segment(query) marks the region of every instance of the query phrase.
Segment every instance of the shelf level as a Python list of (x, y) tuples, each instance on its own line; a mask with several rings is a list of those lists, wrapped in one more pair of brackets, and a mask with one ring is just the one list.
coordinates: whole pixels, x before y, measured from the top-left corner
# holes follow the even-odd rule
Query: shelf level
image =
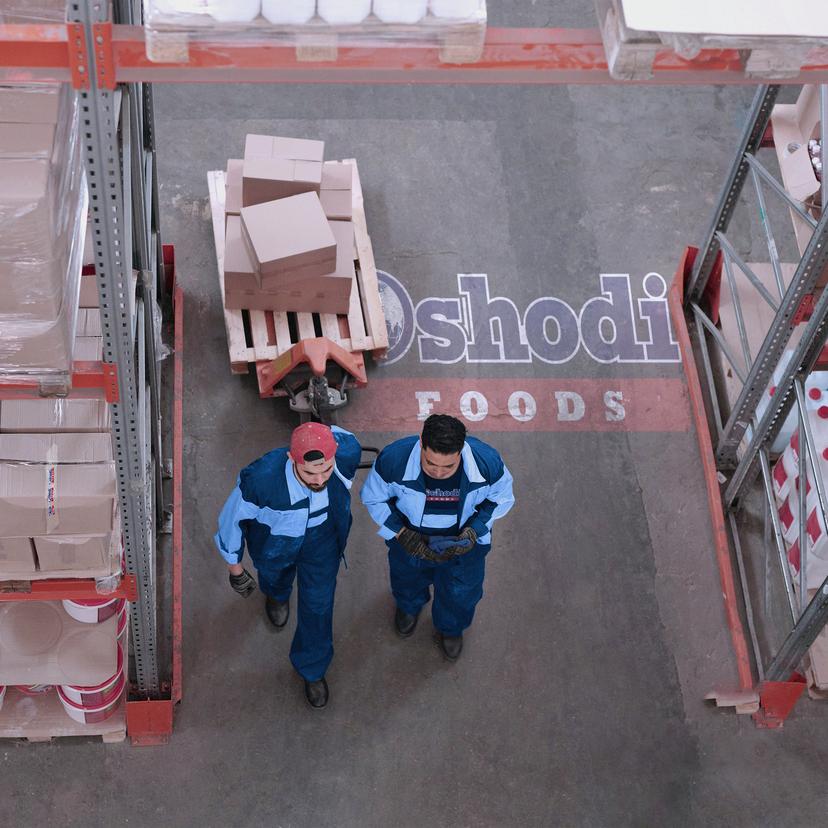
[[(84, 398), (105, 399), (109, 402), (118, 402), (117, 366), (111, 363), (91, 361), (74, 361), (70, 384), (64, 394), (62, 390), (57, 396), (67, 396), (73, 398)], [(49, 391), (53, 386), (36, 379), (28, 380), (15, 379), (7, 381), (0, 377), (0, 400), (38, 398), (49, 395)]]
[[(488, 28), (481, 60), (470, 64), (441, 64), (438, 48), (393, 46), (373, 48), (341, 46), (335, 61), (309, 62), (298, 60), (294, 46), (273, 46), (221, 36), (219, 31), (211, 42), (191, 42), (188, 63), (153, 63), (147, 59), (142, 26), (98, 24), (96, 31), (101, 40), (96, 49), (103, 64), (115, 70), (107, 78), (107, 83), (148, 82), (229, 82), (385, 84), (610, 84), (626, 83), (611, 78), (599, 29), (513, 28)], [(71, 81), (74, 75), (79, 85), (85, 81), (86, 72), (77, 72), (78, 61), (84, 61), (84, 51), (70, 50), (66, 27), (57, 25), (0, 25), (0, 79), (7, 81)], [(690, 61), (665, 50), (655, 55), (652, 80), (635, 82), (662, 85), (695, 84), (756, 84), (758, 79), (746, 76), (740, 51), (733, 49), (703, 50)], [(773, 81), (789, 84), (828, 82), (828, 64), (806, 64), (796, 76)]]
[(9, 686), (0, 714), (0, 738), (24, 738), (30, 741), (48, 741), (55, 737), (78, 736), (100, 736), (104, 742), (119, 742), (124, 740), (126, 735), (125, 704), (123, 700), (111, 717), (102, 722), (94, 724), (82, 724), (71, 719), (65, 711), (55, 691), (39, 696), (25, 696)]
[(93, 600), (105, 598), (123, 598), (130, 602), (137, 601), (137, 589), (135, 576), (126, 574), (122, 578), (120, 585), (115, 591), (104, 595), (96, 591), (96, 583), (94, 579), (60, 579), (29, 581), (7, 581), (0, 583), (0, 601), (21, 601), (26, 600), (41, 601), (74, 600)]

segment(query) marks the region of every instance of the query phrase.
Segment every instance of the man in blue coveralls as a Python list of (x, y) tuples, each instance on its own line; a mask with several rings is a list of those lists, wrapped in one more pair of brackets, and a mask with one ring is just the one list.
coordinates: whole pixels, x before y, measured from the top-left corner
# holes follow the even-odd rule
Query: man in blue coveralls
[(290, 652), (291, 663), (303, 679), (307, 702), (315, 709), (324, 708), (330, 696), (325, 674), (333, 656), (333, 608), (337, 574), (351, 525), (350, 490), (362, 451), (356, 437), (340, 428), (309, 422), (293, 430), (289, 448), (274, 449), (242, 470), (236, 486), (221, 511), (215, 543), (229, 567), (230, 586), (245, 598), (255, 591), (255, 580), (241, 564), (245, 544), (258, 576), (259, 587), (265, 595), (266, 616), (277, 630), (284, 628), (289, 618), (289, 599), (295, 577), (298, 581), (297, 624)]
[(447, 659), (455, 662), (463, 648), (463, 631), (471, 625), (477, 603), (482, 598), (486, 556), (491, 547), (491, 531), (494, 521), (506, 514), (513, 505), (512, 478), (496, 449), (472, 437), (467, 438), (464, 424), (452, 416), (435, 414), (426, 419), (420, 438), (412, 435), (392, 443), (380, 453), (362, 489), (361, 497), (388, 547), (391, 587), (396, 603), (394, 623), (397, 634), (405, 639), (414, 633), (421, 609), (429, 600), (434, 587), (432, 618), (441, 650)]

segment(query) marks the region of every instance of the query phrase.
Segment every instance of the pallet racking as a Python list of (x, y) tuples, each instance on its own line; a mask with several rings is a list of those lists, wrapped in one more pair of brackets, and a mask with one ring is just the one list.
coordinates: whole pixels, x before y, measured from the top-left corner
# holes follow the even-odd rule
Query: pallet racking
[[(111, 19), (107, 3), (78, 0), (70, 4), (67, 25), (0, 25), (0, 80), (7, 82), (52, 81), (72, 83), (81, 98), (94, 231), (95, 264), (104, 322), (104, 360), (100, 366), (76, 365), (71, 394), (105, 394), (114, 406), (113, 431), (128, 571), (135, 579), (137, 607), (131, 631), (135, 656), (135, 695), (144, 700), (127, 704), (127, 722), (134, 741), (149, 743), (169, 738), (173, 707), (181, 698), (180, 646), (181, 602), (181, 423), (183, 298), (175, 291), (175, 380), (173, 430), (173, 609), (172, 684), (167, 687), (159, 675), (156, 616), (155, 534), (163, 509), (160, 379), (157, 370), (159, 333), (153, 308), (168, 301), (172, 286), (165, 277), (165, 251), (160, 241), (152, 111), (152, 83), (226, 82), (381, 84), (614, 84), (599, 30), (490, 28), (476, 63), (443, 63), (438, 49), (394, 45), (388, 48), (339, 47), (334, 59), (310, 60), (294, 47), (237, 41), (218, 32), (211, 41), (190, 43), (187, 62), (154, 63), (148, 59), (139, 3), (116, 0)], [(738, 49), (714, 49), (687, 60), (664, 49), (652, 57), (651, 77), (634, 82), (652, 84), (755, 84)], [(710, 251), (717, 243), (715, 233), (728, 211), (725, 203), (698, 260), (708, 269), (693, 270), (693, 255), (685, 255), (673, 293), (674, 320), (683, 319), (681, 287), (688, 278), (687, 308), (697, 301), (709, 275)], [(785, 391), (757, 430), (747, 466), (740, 462), (724, 502), (735, 502), (779, 414), (793, 399), (795, 376), (785, 377)], [(796, 365), (808, 365), (828, 314), (828, 293), (818, 302)], [(828, 83), (828, 63), (809, 63), (780, 83)], [(755, 402), (754, 387), (765, 374), (756, 373), (727, 432), (731, 435)], [(140, 273), (136, 334), (127, 313), (133, 262)], [(747, 144), (726, 188), (728, 196), (740, 188), (749, 162), (742, 163)], [(732, 464), (735, 443), (724, 440), (719, 455)], [(767, 347), (760, 371), (766, 373), (777, 350), (775, 344)], [(10, 396), (37, 393), (35, 388), (17, 386), (1, 391)], [(809, 247), (808, 261), (816, 261), (823, 249), (822, 241)], [(794, 278), (804, 294), (809, 276), (804, 270)], [(822, 221), (814, 238), (823, 239), (826, 224)], [(237, 366), (250, 360), (239, 351)], [(721, 502), (710, 487), (711, 505)], [(32, 585), (32, 595), (47, 587)]]

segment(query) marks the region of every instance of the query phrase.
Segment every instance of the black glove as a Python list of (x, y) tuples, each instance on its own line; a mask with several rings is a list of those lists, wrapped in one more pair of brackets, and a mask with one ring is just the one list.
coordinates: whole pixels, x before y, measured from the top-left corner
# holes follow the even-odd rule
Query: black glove
[(477, 541), (476, 531), (467, 525), (456, 539), (456, 543), (443, 551), (440, 560), (447, 560), (453, 557), (464, 555), (473, 549)]
[(245, 598), (249, 597), (256, 589), (256, 582), (246, 569), (239, 575), (229, 574), (229, 581), (232, 588), (240, 595)]
[(424, 536), (417, 532), (409, 528), (404, 528), (397, 537), (398, 541), (408, 554), (415, 558), (434, 561), (438, 560), (437, 555), (430, 548)]

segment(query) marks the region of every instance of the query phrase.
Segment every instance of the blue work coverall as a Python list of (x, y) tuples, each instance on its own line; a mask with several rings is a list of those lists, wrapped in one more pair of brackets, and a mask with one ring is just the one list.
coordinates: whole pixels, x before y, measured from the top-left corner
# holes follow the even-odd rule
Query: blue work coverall
[[(417, 615), (430, 598), (432, 585), (434, 590), (432, 617), (435, 628), (446, 636), (459, 636), (472, 622), (476, 605), (482, 597), (486, 557), (491, 547), (491, 531), (494, 521), (506, 514), (513, 505), (512, 477), (496, 449), (471, 436), (463, 446), (457, 512), (451, 515), (427, 513), (426, 476), (421, 468), (421, 443), (416, 435), (393, 442), (380, 453), (361, 491), (361, 498), (386, 542), (388, 549), (391, 588), (398, 607), (408, 614)], [(395, 538), (401, 528), (409, 527), (425, 535), (455, 535), (468, 525), (477, 533), (477, 543), (468, 553), (442, 562), (423, 560), (410, 556)]]
[(298, 582), (297, 625), (290, 652), (291, 664), (306, 681), (318, 681), (324, 676), (333, 656), (333, 610), (336, 579), (351, 525), (350, 490), (361, 457), (361, 447), (353, 434), (335, 426), (331, 428), (338, 445), (333, 473), (324, 491), (314, 493), (297, 479), (286, 447), (271, 451), (242, 470), (234, 489), (219, 515), (219, 530), (213, 539), (223, 559), (232, 565), (242, 560), (245, 545), (258, 574), (259, 587), (265, 594), (279, 601), (288, 601), (295, 578)]

